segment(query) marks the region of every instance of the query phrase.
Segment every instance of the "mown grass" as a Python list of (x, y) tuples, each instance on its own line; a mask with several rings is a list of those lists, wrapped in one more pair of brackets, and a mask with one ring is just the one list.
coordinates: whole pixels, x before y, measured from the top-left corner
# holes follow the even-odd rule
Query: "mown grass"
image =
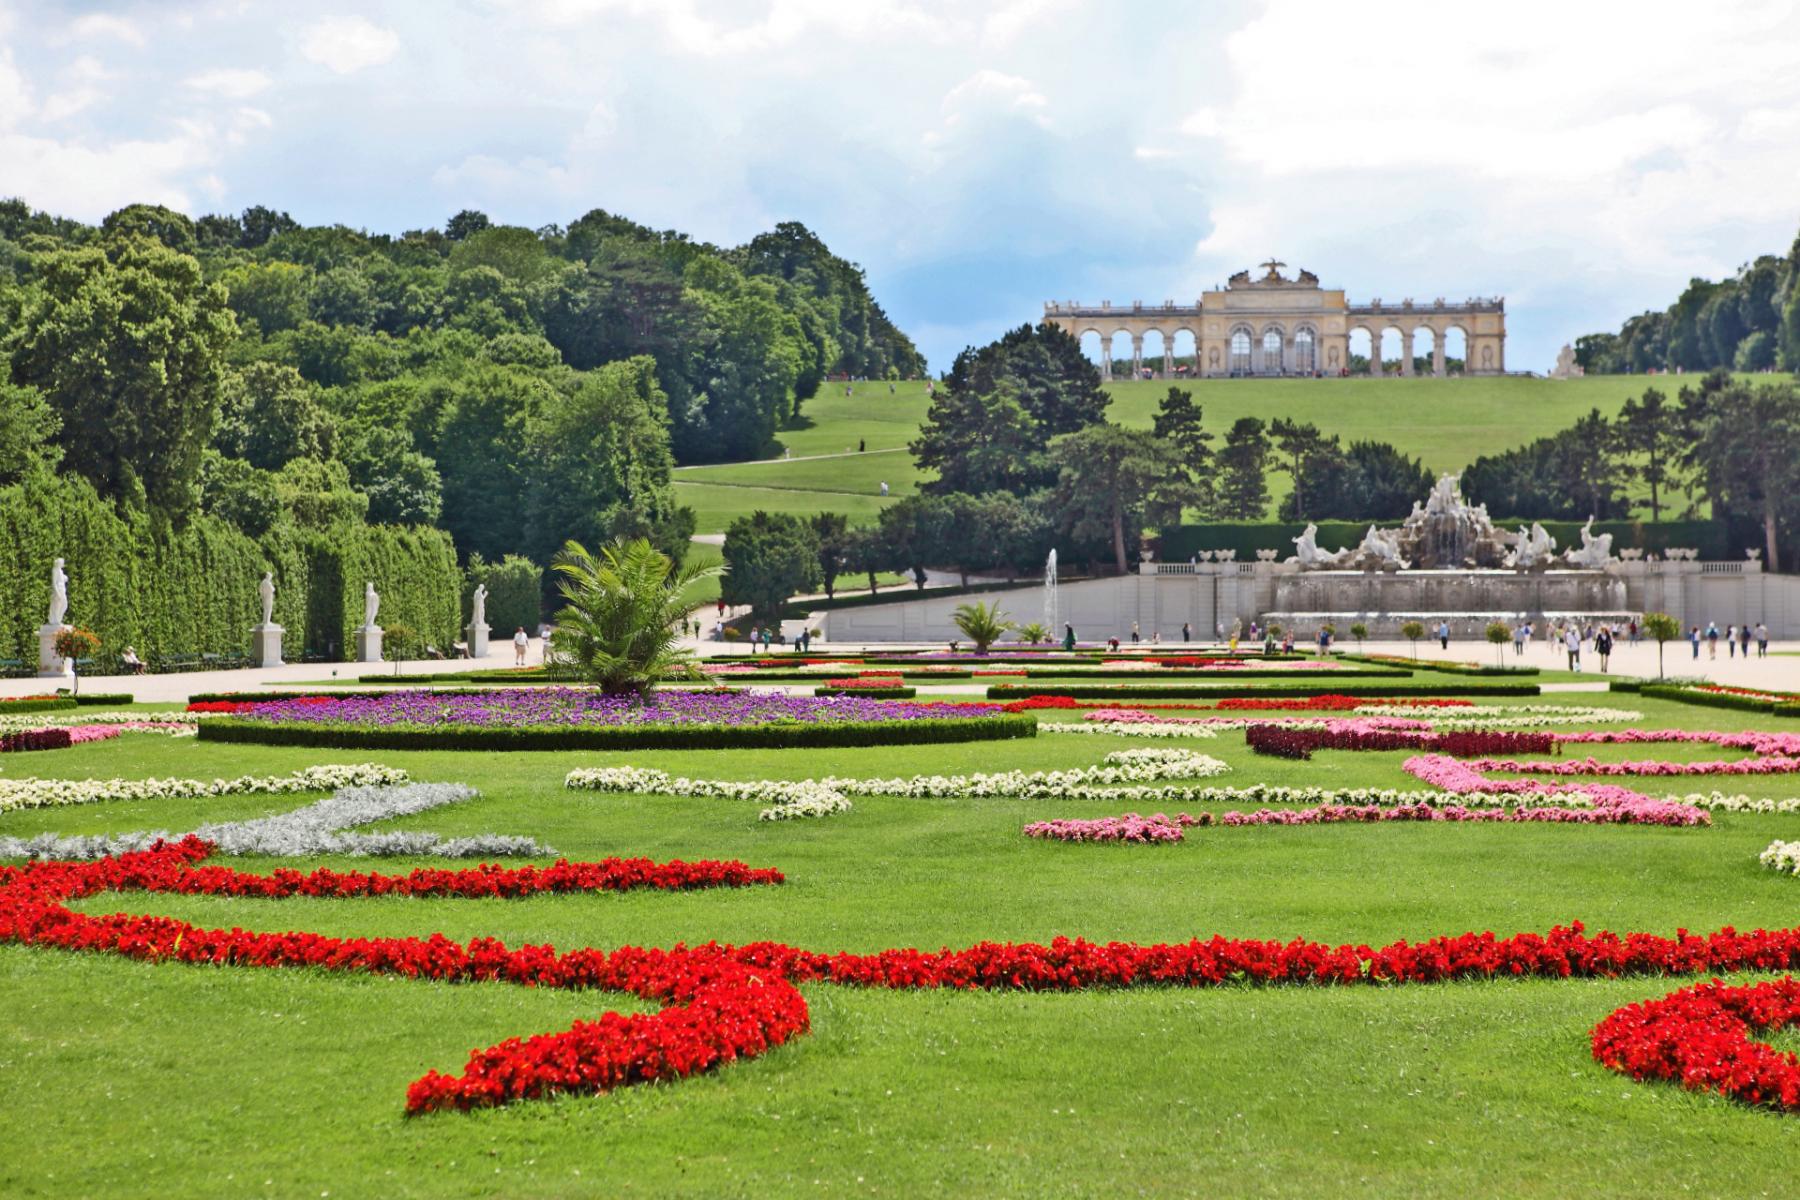
[[(1478, 456), (1505, 450), (1561, 430), (1594, 407), (1609, 417), (1648, 386), (1658, 386), (1672, 399), (1683, 380), (1620, 376), (1600, 376), (1568, 380), (1525, 378), (1192, 380), (1173, 383), (1193, 392), (1218, 445), (1238, 417), (1287, 418), (1312, 423), (1347, 443), (1363, 439), (1390, 442), (1434, 471), (1462, 470)], [(847, 397), (842, 384), (829, 385), (805, 405), (799, 427), (782, 430), (767, 457), (834, 455), (838, 458), (688, 468), (677, 473), (679, 498), (700, 514), (700, 532), (719, 532), (733, 517), (757, 509), (794, 513), (845, 512), (858, 524), (871, 522), (883, 503), (876, 494), (885, 478), (892, 498), (911, 493), (922, 479), (904, 448), (915, 437), (929, 405), (924, 382), (901, 382), (890, 395), (887, 383), (858, 383)], [(1108, 419), (1132, 427), (1149, 427), (1170, 382), (1125, 380), (1111, 383)], [(1270, 473), (1271, 514), (1290, 486), (1287, 475)], [(862, 441), (867, 452), (844, 456)]]
[[(1786, 1192), (1794, 1122), (1668, 1087), (1635, 1085), (1591, 1063), (1587, 1030), (1613, 1008), (1681, 986), (1669, 980), (1503, 982), (1373, 989), (1248, 989), (1047, 995), (872, 992), (808, 985), (813, 1031), (785, 1048), (700, 1079), (476, 1114), (402, 1119), (404, 1087), (427, 1068), (457, 1069), (469, 1048), (639, 1004), (617, 997), (285, 972), (152, 965), (8, 947), (0, 950), (0, 1086), (15, 1135), (0, 1165), (6, 1195), (542, 1195), (935, 1194), (1528, 1195)], [(1069, 846), (1020, 837), (1026, 820), (1117, 812), (1109, 803), (858, 799), (852, 812), (814, 823), (759, 824), (753, 803), (570, 793), (560, 783), (571, 766), (629, 762), (707, 777), (763, 778), (1081, 766), (1132, 740), (1046, 734), (1030, 742), (853, 750), (596, 754), (336, 754), (137, 737), (0, 761), (6, 775), (232, 775), (367, 758), (482, 789), (481, 800), (394, 824), (444, 833), (530, 833), (572, 856), (729, 857), (787, 872), (783, 888), (482, 901), (242, 901), (161, 895), (96, 896), (85, 910), (160, 912), (211, 925), (355, 935), (484, 935), (561, 947), (775, 939), (817, 949), (963, 945), (990, 938), (1175, 940), (1213, 934), (1377, 943), (1470, 929), (1539, 930), (1576, 918), (1612, 930), (1792, 926), (1798, 881), (1761, 870), (1754, 857), (1771, 838), (1796, 836), (1795, 816), (1721, 816), (1710, 829), (1398, 825), (1196, 830), (1174, 847)], [(17, 812), (0, 816), (0, 833), (119, 831), (286, 809), (303, 798), (240, 797)], [(1254, 756), (1236, 734), (1183, 744), (1232, 764), (1222, 782), (1410, 785), (1399, 754), (1324, 753), (1304, 764)], [(1755, 715), (1585, 693), (1546, 701), (1637, 708), (1646, 726), (1755, 728)], [(1736, 756), (1705, 747), (1593, 747), (1599, 758)], [(1792, 776), (1717, 781), (1755, 795), (1793, 795)], [(1667, 779), (1647, 790), (1685, 790), (1704, 781)]]

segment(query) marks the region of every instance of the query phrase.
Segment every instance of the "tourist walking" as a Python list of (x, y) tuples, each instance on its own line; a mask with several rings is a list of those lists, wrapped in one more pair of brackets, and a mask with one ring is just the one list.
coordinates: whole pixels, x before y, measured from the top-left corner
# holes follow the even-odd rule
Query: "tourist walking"
[(1728, 658), (1736, 658), (1737, 637), (1738, 631), (1736, 624), (1729, 624), (1725, 633), (1725, 640), (1728, 651)]
[(763, 649), (765, 654), (772, 654), (772, 645), (774, 638), (775, 630), (770, 626), (764, 625), (762, 632)]
[(1063, 636), (1062, 645), (1065, 652), (1071, 652), (1075, 650), (1077, 642), (1075, 632), (1071, 624), (1065, 624), (1065, 631)]
[(1134, 621), (1131, 630), (1130, 637), (1131, 641), (1134, 646), (1140, 644), (1141, 639), (1139, 626), (1138, 622)]
[(1192, 640), (1190, 623), (1184, 622), (1181, 628), (1181, 638), (1184, 643), (1190, 643)]
[(1450, 626), (1449, 621), (1445, 620), (1440, 622), (1437, 633), (1441, 644), (1441, 648), (1447, 650), (1450, 637)]
[(889, 484), (885, 481), (881, 481), (879, 487), (879, 494), (884, 497), (889, 496)]
[(1628, 644), (1634, 647), (1638, 644), (1639, 636), (1639, 628), (1637, 622), (1634, 620), (1628, 624)]
[(1513, 629), (1513, 642), (1516, 658), (1523, 655), (1525, 642), (1529, 635), (1529, 626), (1522, 622)]
[(1759, 622), (1756, 627), (1755, 634), (1758, 646), (1758, 658), (1767, 657), (1769, 636), (1765, 623)]
[(1718, 641), (1720, 636), (1715, 623), (1709, 622), (1705, 635), (1708, 643), (1709, 659), (1716, 660), (1716, 653)]
[(1319, 656), (1324, 657), (1329, 656), (1330, 636), (1330, 630), (1325, 627), (1321, 627), (1318, 634), (1318, 638)]
[(1607, 627), (1603, 626), (1597, 632), (1594, 642), (1594, 649), (1598, 659), (1599, 667), (1602, 673), (1608, 672), (1610, 655), (1612, 651), (1614, 642), (1612, 633)]
[(1700, 648), (1702, 637), (1700, 628), (1696, 625), (1690, 628), (1689, 638), (1692, 649), (1692, 655), (1693, 659), (1698, 660), (1700, 653)]
[(526, 665), (526, 658), (529, 642), (529, 638), (524, 628), (520, 626), (516, 630), (513, 640), (515, 652), (515, 666), (522, 667)]
[(1564, 644), (1568, 658), (1568, 669), (1578, 673), (1581, 669), (1580, 664), (1581, 640), (1577, 631), (1572, 626), (1565, 635)]
[(1739, 646), (1743, 656), (1747, 660), (1750, 656), (1749, 649), (1752, 636), (1748, 622), (1738, 628)]

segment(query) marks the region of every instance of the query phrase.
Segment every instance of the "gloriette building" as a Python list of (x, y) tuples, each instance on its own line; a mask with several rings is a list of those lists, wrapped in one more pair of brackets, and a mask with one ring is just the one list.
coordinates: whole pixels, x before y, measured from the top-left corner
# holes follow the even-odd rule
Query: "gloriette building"
[(1400, 332), (1400, 375), (1414, 376), (1415, 334), (1430, 330), (1432, 376), (1446, 375), (1446, 340), (1453, 331), (1462, 335), (1464, 371), (1473, 375), (1504, 374), (1505, 313), (1503, 297), (1448, 300), (1349, 303), (1343, 290), (1322, 288), (1317, 276), (1303, 269), (1291, 280), (1279, 272), (1287, 264), (1270, 259), (1257, 279), (1247, 270), (1231, 276), (1223, 288), (1208, 291), (1193, 305), (1100, 302), (1096, 307), (1072, 301), (1045, 303), (1044, 320), (1079, 338), (1091, 332), (1101, 337), (1101, 375), (1111, 379), (1114, 335), (1129, 334), (1134, 373), (1143, 373), (1145, 335), (1159, 333), (1162, 347), (1161, 376), (1175, 376), (1176, 336), (1185, 332), (1193, 338), (1196, 373), (1206, 377), (1244, 377), (1317, 374), (1335, 376), (1349, 373), (1351, 333), (1361, 330), (1370, 336), (1369, 374), (1381, 374), (1381, 337), (1387, 329)]

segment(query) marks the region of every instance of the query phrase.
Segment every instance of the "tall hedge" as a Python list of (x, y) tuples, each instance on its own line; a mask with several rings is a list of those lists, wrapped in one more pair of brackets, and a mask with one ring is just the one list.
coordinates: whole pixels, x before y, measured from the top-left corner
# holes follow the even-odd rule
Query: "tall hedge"
[(0, 491), (0, 657), (36, 664), (37, 630), (47, 615), (51, 563), (59, 555), (67, 560), (70, 623), (93, 630), (101, 638), (101, 661), (112, 661), (127, 644), (151, 661), (203, 654), (242, 655), (250, 650), (250, 629), (261, 617), (257, 586), (265, 569), (276, 572), (275, 621), (287, 628), (286, 654), (342, 655), (362, 614), (362, 581), (372, 576), (383, 595), (382, 619), (405, 622), (446, 646), (455, 628), (460, 576), (448, 536), (436, 530), (357, 526), (329, 533), (275, 532), (259, 541), (216, 519), (200, 515), (179, 530), (137, 511), (121, 511), (102, 499), (79, 477), (34, 476)]
[(465, 623), (472, 611), (472, 593), (477, 584), (485, 583), (487, 587), (486, 616), (494, 635), (504, 637), (521, 627), (534, 634), (542, 616), (543, 570), (529, 558), (510, 554), (497, 563), (488, 562), (473, 554), (468, 565), (463, 592), (462, 615)]

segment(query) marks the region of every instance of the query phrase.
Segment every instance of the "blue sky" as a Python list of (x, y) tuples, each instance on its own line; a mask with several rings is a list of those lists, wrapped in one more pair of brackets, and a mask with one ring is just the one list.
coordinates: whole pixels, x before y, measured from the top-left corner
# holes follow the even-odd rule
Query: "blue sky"
[(1362, 299), (1504, 294), (1509, 302), (1509, 367), (1547, 369), (1562, 342), (1670, 301), (1691, 275), (1721, 276), (1760, 252), (1785, 252), (1800, 225), (1800, 19), (1791, 3), (1381, 3), (1014, 0), (443, 0), (421, 3), (0, 3), (0, 192), (89, 221), (136, 199), (201, 213), (264, 203), (304, 219), (399, 232), (474, 206), (507, 224), (563, 223), (595, 206), (729, 245), (785, 219), (800, 219), (867, 270), (878, 297), (941, 370), (958, 349), (1039, 314), (1044, 299), (1184, 300), (1271, 253)]

